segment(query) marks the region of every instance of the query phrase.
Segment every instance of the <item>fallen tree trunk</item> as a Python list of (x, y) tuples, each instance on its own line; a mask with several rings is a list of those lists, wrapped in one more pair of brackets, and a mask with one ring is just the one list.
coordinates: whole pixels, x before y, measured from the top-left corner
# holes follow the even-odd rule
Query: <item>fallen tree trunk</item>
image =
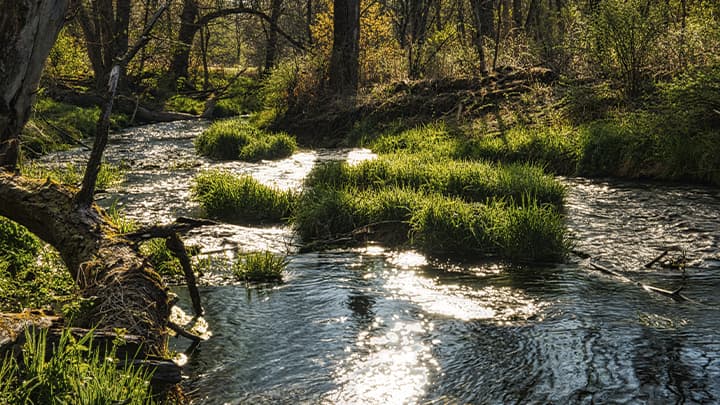
[(25, 226), (34, 234), (57, 249), (81, 291), (81, 296), (93, 300), (93, 306), (77, 321), (81, 326), (109, 330), (116, 328), (126, 329), (128, 333), (142, 337), (145, 341), (144, 352), (159, 354), (165, 350), (166, 330), (170, 312), (168, 292), (159, 276), (133, 246), (132, 242), (120, 236), (96, 205), (84, 206), (76, 203), (75, 190), (50, 181), (44, 182), (29, 179), (8, 172), (0, 171), (0, 215), (5, 216)]

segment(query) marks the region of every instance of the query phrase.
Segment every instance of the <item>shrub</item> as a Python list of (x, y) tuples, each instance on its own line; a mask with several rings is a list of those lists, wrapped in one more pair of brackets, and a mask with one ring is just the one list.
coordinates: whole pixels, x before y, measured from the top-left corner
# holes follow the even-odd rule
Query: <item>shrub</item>
[(286, 267), (289, 262), (287, 257), (275, 254), (271, 252), (266, 251), (264, 252), (255, 252), (242, 255), (234, 262), (232, 269), (234, 275), (238, 280), (248, 282), (282, 282), (283, 273)]
[(250, 176), (236, 176), (230, 173), (221, 171), (209, 171), (200, 174), (195, 180), (192, 192), (195, 199), (199, 201), (206, 214), (212, 217), (227, 220), (253, 223), (266, 221), (277, 222), (289, 217), (292, 211), (296, 197), (292, 192), (279, 190), (263, 185)]

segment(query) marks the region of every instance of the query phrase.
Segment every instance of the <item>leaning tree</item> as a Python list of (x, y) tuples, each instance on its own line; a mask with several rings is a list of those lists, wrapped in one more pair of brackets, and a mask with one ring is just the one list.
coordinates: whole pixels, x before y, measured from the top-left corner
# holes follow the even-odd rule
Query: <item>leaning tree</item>
[[(83, 325), (107, 329), (122, 328), (145, 339), (145, 351), (158, 354), (164, 350), (170, 307), (168, 292), (161, 279), (131, 241), (118, 233), (92, 198), (94, 178), (104, 145), (97, 145), (86, 171), (87, 175), (82, 190), (48, 181), (29, 179), (20, 175), (17, 169), (21, 131), (27, 120), (40, 79), (44, 63), (64, 23), (69, 0), (0, 0), (0, 87), (0, 214), (24, 226), (35, 235), (57, 249), (84, 297), (94, 297), (94, 304), (81, 321)], [(137, 45), (114, 63), (118, 67), (127, 63), (148, 38), (146, 34)], [(112, 107), (112, 91), (110, 91), (103, 117)], [(99, 125), (107, 139), (107, 129), (102, 121)], [(102, 144), (103, 138), (99, 131), (98, 136)]]

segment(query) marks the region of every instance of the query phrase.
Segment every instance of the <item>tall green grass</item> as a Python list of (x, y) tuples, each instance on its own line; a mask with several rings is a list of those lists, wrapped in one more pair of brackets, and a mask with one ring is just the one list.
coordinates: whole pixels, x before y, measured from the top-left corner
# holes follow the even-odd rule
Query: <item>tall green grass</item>
[(257, 161), (264, 159), (277, 159), (289, 156), (298, 148), (294, 138), (284, 133), (273, 134), (260, 130), (245, 120), (240, 118), (216, 121), (196, 139), (195, 144), (196, 149), (199, 154), (222, 160), (234, 160)]
[(121, 366), (115, 357), (116, 350), (114, 346), (102, 355), (92, 341), (92, 331), (79, 339), (74, 338), (68, 330), (64, 330), (56, 347), (50, 346), (45, 331), (37, 333), (27, 332), (20, 362), (8, 354), (0, 368), (0, 403), (15, 404), (107, 404), (115, 403), (132, 404), (150, 404), (155, 403), (149, 391), (150, 371), (143, 368), (135, 368), (129, 365)]
[(404, 187), (438, 193), (448, 196), (459, 197), (467, 201), (483, 201), (494, 198), (500, 198), (520, 202), (525, 198), (532, 198), (541, 203), (548, 203), (558, 206), (562, 204), (565, 188), (539, 168), (520, 164), (504, 166), (482, 162), (441, 159), (429, 154), (420, 154), (393, 153), (353, 166), (343, 162), (332, 162), (320, 165), (312, 171), (305, 184), (310, 187), (354, 187), (362, 190), (389, 187)]
[(554, 207), (533, 202), (526, 202), (518, 206), (509, 204), (500, 200), (491, 200), (486, 203), (467, 202), (460, 199), (406, 188), (389, 187), (373, 190), (342, 189), (322, 187), (314, 187), (306, 192), (300, 199), (293, 221), (300, 236), (305, 240), (331, 240), (347, 236), (360, 229), (382, 225), (382, 240), (394, 243), (408, 243), (432, 254), (469, 256), (476, 255), (496, 255), (515, 260), (530, 260), (553, 261), (562, 259), (568, 246), (562, 217)]
[(194, 198), (198, 201), (205, 212), (210, 217), (233, 221), (256, 223), (261, 222), (278, 222), (289, 217), (293, 210), (296, 197), (293, 192), (279, 190), (266, 186), (249, 176), (237, 176), (231, 173), (222, 171), (208, 171), (202, 173), (195, 178), (192, 193)]

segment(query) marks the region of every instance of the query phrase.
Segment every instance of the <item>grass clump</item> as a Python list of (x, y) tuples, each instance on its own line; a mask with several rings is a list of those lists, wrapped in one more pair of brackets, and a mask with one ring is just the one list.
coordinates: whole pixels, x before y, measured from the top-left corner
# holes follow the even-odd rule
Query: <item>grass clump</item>
[(199, 154), (222, 160), (231, 160), (258, 161), (264, 159), (277, 159), (289, 156), (298, 148), (295, 139), (287, 134), (281, 133), (274, 134), (263, 131), (250, 124), (247, 120), (238, 118), (219, 121), (214, 123), (196, 139), (195, 146)]
[(265, 252), (254, 252), (241, 255), (233, 264), (232, 271), (237, 280), (241, 281), (250, 282), (275, 283), (282, 282), (283, 273), (286, 267), (289, 262), (286, 256), (275, 254), (266, 250)]
[(150, 404), (155, 403), (149, 391), (150, 372), (142, 367), (134, 368), (129, 361), (124, 367), (117, 364), (115, 345), (103, 354), (93, 344), (92, 331), (78, 340), (66, 329), (55, 347), (49, 344), (45, 330), (39, 333), (26, 332), (26, 339), (20, 360), (8, 355), (0, 368), (0, 403), (65, 404), (69, 403), (88, 404), (114, 403), (133, 404)]
[(192, 193), (208, 216), (225, 220), (254, 223), (269, 221), (270, 222), (278, 222), (290, 217), (296, 198), (295, 194), (290, 191), (282, 191), (263, 185), (249, 175), (239, 176), (223, 171), (206, 171), (195, 178)]

